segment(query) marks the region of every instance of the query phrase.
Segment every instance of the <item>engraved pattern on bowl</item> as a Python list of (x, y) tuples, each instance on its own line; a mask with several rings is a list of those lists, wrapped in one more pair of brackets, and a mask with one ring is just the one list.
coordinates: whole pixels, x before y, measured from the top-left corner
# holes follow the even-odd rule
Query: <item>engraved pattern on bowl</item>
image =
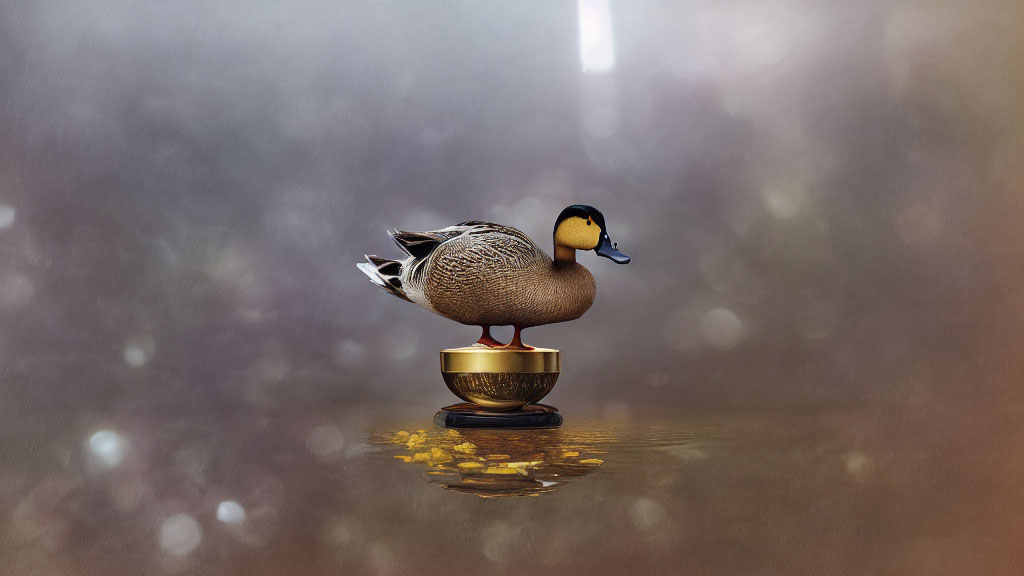
[(559, 372), (511, 373), (513, 372), (472, 373), (446, 372), (441, 374), (447, 386), (455, 395), (464, 400), (493, 410), (514, 410), (542, 399), (554, 388)]

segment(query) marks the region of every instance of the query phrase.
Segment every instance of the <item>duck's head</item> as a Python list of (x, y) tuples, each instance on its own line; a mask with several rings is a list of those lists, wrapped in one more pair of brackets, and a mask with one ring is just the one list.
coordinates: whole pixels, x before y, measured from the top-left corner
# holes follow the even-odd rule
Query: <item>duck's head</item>
[(627, 264), (632, 259), (617, 250), (617, 245), (610, 240), (604, 217), (596, 208), (586, 205), (572, 205), (562, 210), (555, 222), (554, 231), (555, 261), (575, 261), (575, 250), (593, 250), (599, 255), (610, 259), (619, 264)]

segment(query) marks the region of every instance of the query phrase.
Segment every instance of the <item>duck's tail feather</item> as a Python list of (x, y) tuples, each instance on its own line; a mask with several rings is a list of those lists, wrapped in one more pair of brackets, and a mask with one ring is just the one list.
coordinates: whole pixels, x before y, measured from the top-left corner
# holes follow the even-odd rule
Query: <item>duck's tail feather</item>
[(401, 278), (403, 264), (399, 261), (391, 260), (372, 255), (366, 255), (366, 262), (358, 263), (357, 267), (375, 284), (387, 292), (406, 301), (412, 302), (403, 289)]
[(449, 238), (445, 235), (431, 232), (410, 232), (395, 230), (389, 233), (398, 246), (408, 254), (416, 258), (423, 258), (431, 253), (443, 242)]

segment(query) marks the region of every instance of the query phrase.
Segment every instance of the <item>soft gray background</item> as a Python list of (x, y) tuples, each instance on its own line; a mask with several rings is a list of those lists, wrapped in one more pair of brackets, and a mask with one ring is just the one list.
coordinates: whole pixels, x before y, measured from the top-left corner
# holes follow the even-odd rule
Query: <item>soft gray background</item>
[[(25, 512), (25, 497), (43, 489), (66, 529), (44, 542), (16, 516), (2, 557), (19, 570), (44, 574), (31, 550), (62, 550), (78, 560), (85, 549), (101, 567), (104, 528), (84, 529), (51, 481), (93, 494), (81, 444), (97, 430), (115, 430), (154, 471), (170, 468), (171, 438), (221, 438), (193, 456), (209, 464), (244, 443), (256, 460), (273, 441), (247, 428), (252, 422), (293, 422), (300, 449), (306, 429), (328, 413), (346, 433), (387, 413), (424, 416), (452, 399), (437, 375), (437, 350), (470, 343), (478, 333), (378, 292), (353, 266), (366, 253), (398, 255), (384, 228), (427, 229), (479, 218), (520, 227), (550, 251), (551, 222), (565, 204), (590, 203), (604, 211), (612, 238), (635, 260), (627, 267), (581, 253), (598, 282), (598, 301), (582, 320), (526, 331), (526, 341), (563, 350), (564, 374), (550, 401), (569, 415), (627, 422), (701, 414), (827, 414), (848, 409), (865, 415), (879, 445), (900, 437), (964, 454), (981, 445), (997, 456), (979, 467), (952, 463), (935, 470), (970, 470), (956, 485), (1006, 495), (1019, 465), (1024, 328), (1024, 98), (1024, 11), (1016, 2), (616, 2), (612, 8), (617, 62), (608, 74), (585, 74), (578, 56), (576, 6), (570, 2), (160, 2), (44, 1), (0, 3), (0, 396), (3, 510)], [(146, 533), (133, 566), (149, 567), (159, 511), (120, 524)], [(1022, 556), (1000, 547), (974, 550), (997, 570)], [(77, 506), (105, 511), (102, 499)], [(146, 498), (161, 499), (159, 483)]]

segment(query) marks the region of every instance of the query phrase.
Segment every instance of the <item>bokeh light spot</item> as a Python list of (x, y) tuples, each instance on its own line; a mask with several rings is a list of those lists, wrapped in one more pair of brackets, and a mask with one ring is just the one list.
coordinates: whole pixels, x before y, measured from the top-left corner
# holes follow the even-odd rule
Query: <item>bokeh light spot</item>
[(7, 204), (0, 204), (0, 230), (9, 228), (14, 225), (16, 215), (15, 208)]
[(141, 347), (130, 345), (124, 349), (123, 355), (125, 362), (134, 367), (139, 367), (144, 365), (148, 360), (148, 354)]
[(735, 313), (725, 308), (715, 308), (702, 316), (700, 323), (701, 334), (703, 342), (711, 348), (721, 351), (731, 350), (740, 342), (743, 336), (743, 323)]
[(667, 519), (667, 515), (662, 505), (649, 498), (643, 497), (636, 500), (631, 508), (630, 513), (631, 518), (635, 526), (641, 530), (647, 532), (655, 530), (661, 527)]
[(338, 455), (345, 445), (345, 438), (343, 433), (335, 426), (330, 424), (317, 427), (313, 429), (307, 434), (306, 441), (306, 445), (310, 452), (321, 459), (329, 459)]
[(499, 522), (486, 527), (483, 531), (481, 536), (483, 552), (486, 557), (490, 560), (497, 563), (507, 563), (513, 559), (513, 554), (512, 547), (516, 539), (516, 529), (504, 522)]
[(166, 553), (176, 556), (186, 556), (195, 550), (202, 541), (202, 531), (197, 521), (187, 514), (181, 513), (168, 518), (160, 525), (159, 536), (159, 545)]
[(797, 215), (803, 208), (806, 202), (806, 193), (802, 186), (795, 182), (775, 182), (765, 188), (762, 192), (762, 197), (766, 210), (773, 216), (779, 219), (788, 219)]
[(847, 470), (851, 475), (858, 476), (863, 475), (867, 470), (870, 464), (870, 460), (867, 455), (860, 451), (853, 451), (845, 454), (845, 465)]
[(334, 358), (339, 365), (353, 367), (360, 366), (367, 360), (368, 356), (365, 346), (354, 340), (347, 339), (338, 343), (335, 349)]
[(216, 516), (219, 521), (226, 524), (235, 525), (241, 524), (245, 521), (246, 515), (244, 508), (237, 502), (233, 500), (219, 502), (216, 513)]
[(615, 49), (609, 0), (578, 0), (579, 50), (581, 63), (585, 72), (598, 73), (605, 73), (611, 71), (615, 65)]
[(123, 349), (122, 356), (125, 363), (133, 367), (141, 367), (147, 364), (155, 351), (155, 341), (148, 336), (142, 335), (133, 338), (128, 341)]
[(88, 448), (92, 461), (103, 468), (112, 468), (117, 466), (122, 462), (127, 450), (127, 443), (125, 439), (115, 432), (110, 430), (100, 430), (93, 434), (88, 441)]

